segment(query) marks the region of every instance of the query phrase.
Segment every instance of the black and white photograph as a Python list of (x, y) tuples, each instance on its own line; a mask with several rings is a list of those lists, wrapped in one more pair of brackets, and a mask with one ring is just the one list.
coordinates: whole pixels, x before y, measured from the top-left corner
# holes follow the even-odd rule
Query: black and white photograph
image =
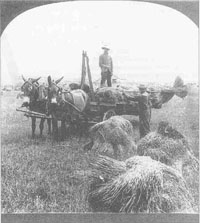
[[(199, 211), (199, 105), (198, 48), (199, 4), (197, 0), (181, 1), (152, 1), (1, 1), (1, 8), (1, 213), (6, 223), (6, 216), (29, 214), (36, 216), (55, 214), (75, 215), (88, 214), (106, 216), (110, 214), (122, 216), (121, 220), (112, 222), (123, 222), (123, 216), (150, 216), (154, 213), (161, 218), (167, 214), (179, 216), (196, 217), (189, 222), (196, 222)], [(186, 217), (181, 222), (187, 222)], [(78, 220), (72, 222), (87, 222)]]

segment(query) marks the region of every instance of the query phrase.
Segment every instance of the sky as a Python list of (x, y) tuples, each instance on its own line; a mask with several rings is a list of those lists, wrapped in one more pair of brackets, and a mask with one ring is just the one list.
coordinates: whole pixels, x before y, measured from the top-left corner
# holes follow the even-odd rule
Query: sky
[(77, 79), (81, 79), (82, 50), (86, 50), (89, 57), (91, 71), (93, 80), (100, 79), (100, 70), (98, 64), (99, 56), (102, 52), (101, 46), (105, 44), (110, 47), (110, 54), (113, 58), (114, 74), (120, 78), (138, 82), (149, 82), (172, 83), (177, 75), (181, 76), (185, 82), (198, 82), (198, 28), (189, 18), (177, 11), (168, 7), (156, 4), (143, 2), (115, 1), (79, 1), (73, 2), (57, 3), (38, 7), (27, 11), (16, 17), (7, 27), (4, 31), (1, 37), (1, 78), (2, 84), (13, 84), (17, 82), (22, 74), (27, 78), (41, 76), (46, 79), (49, 74), (55, 79), (64, 76), (66, 80)]

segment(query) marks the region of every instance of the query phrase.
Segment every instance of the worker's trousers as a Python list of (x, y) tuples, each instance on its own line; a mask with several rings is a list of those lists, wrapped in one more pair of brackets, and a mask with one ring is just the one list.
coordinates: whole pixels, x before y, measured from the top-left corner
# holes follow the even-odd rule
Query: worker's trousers
[(139, 118), (139, 126), (140, 134), (140, 138), (142, 138), (150, 132), (150, 122), (151, 114), (151, 110), (149, 109), (150, 110), (140, 111)]
[(110, 72), (111, 71), (106, 71), (108, 72), (101, 72), (101, 87), (104, 87), (105, 85), (106, 80), (107, 82), (107, 86), (110, 87), (112, 86), (111, 78), (112, 76)]

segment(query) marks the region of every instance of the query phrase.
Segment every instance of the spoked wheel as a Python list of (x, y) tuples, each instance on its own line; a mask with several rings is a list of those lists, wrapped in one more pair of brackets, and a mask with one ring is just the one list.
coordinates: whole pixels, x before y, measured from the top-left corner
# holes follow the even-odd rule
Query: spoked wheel
[(111, 117), (116, 115), (116, 112), (112, 109), (108, 110), (108, 111), (104, 113), (103, 120), (104, 121), (110, 118)]

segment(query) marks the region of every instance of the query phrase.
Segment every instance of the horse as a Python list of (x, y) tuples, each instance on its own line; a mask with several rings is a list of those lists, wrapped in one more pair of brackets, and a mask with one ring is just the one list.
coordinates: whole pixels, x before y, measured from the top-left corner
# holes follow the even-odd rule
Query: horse
[[(43, 85), (39, 85), (38, 80), (41, 78), (35, 78), (37, 79), (29, 78), (27, 81), (22, 75), (22, 78), (24, 82), (22, 86), (21, 85), (21, 90), (23, 93), (24, 94), (22, 107), (28, 107), (30, 111), (38, 112), (41, 113), (46, 114), (47, 112), (47, 89), (43, 83)], [(33, 139), (35, 137), (36, 121), (36, 117), (31, 117), (32, 121), (32, 135)], [(39, 124), (40, 131), (40, 135), (41, 137), (43, 132), (44, 126), (45, 118), (41, 118), (40, 125)], [(47, 119), (48, 129), (48, 134), (51, 134), (51, 120), (49, 119)]]
[(80, 128), (80, 115), (84, 110), (86, 106), (86, 103), (88, 99), (89, 87), (88, 85), (84, 85), (81, 90), (81, 86), (80, 85), (73, 83), (69, 85), (70, 89), (66, 91), (57, 85), (62, 79), (63, 77), (59, 79), (56, 81), (52, 81), (50, 75), (48, 78), (48, 93), (49, 107), (50, 113), (52, 116), (53, 132), (53, 136), (55, 140), (58, 140), (58, 121), (61, 121), (61, 139), (64, 139), (66, 136), (66, 122), (71, 126), (75, 127), (76, 125), (76, 132), (81, 129)]
[(61, 114), (60, 108), (57, 103), (57, 99), (60, 94), (62, 90), (58, 85), (58, 83), (65, 77), (62, 77), (55, 81), (51, 79), (51, 76), (48, 76), (48, 96), (47, 94), (48, 102), (48, 111), (50, 115), (51, 113), (52, 119), (52, 129), (53, 139), (57, 141), (58, 141), (58, 121), (61, 121), (61, 128), (62, 138), (64, 138), (65, 132), (66, 132), (65, 119)]

